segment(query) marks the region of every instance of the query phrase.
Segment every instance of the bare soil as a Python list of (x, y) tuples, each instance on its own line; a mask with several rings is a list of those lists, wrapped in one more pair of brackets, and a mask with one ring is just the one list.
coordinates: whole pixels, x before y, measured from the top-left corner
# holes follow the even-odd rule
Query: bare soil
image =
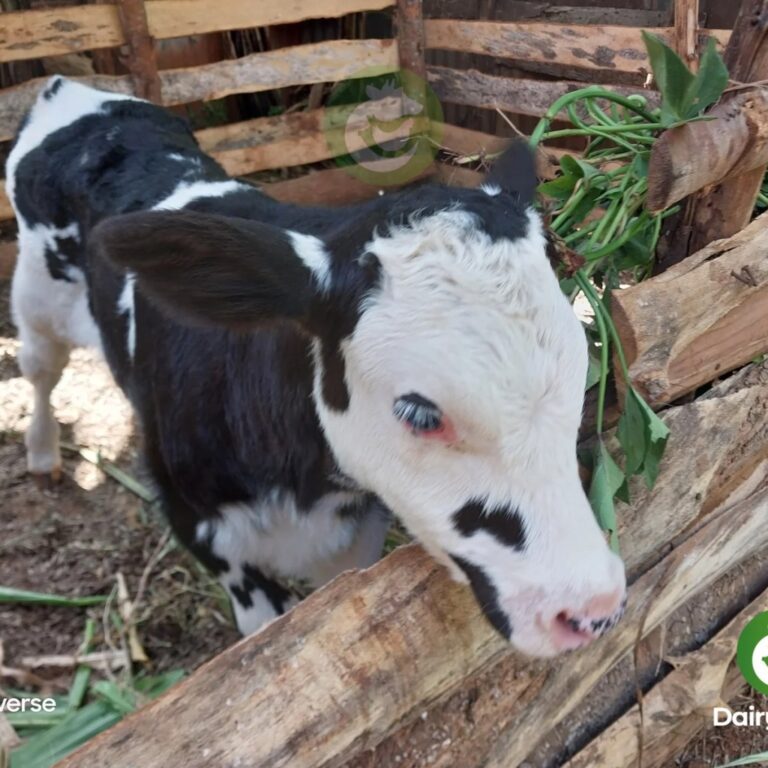
[[(22, 378), (16, 362), (17, 344), (8, 309), (8, 282), (0, 282), (0, 585), (67, 596), (106, 595), (113, 590), (118, 572), (124, 575), (131, 595), (135, 596), (139, 580), (167, 527), (158, 512), (73, 450), (64, 452), (64, 478), (60, 484), (35, 484), (26, 473), (23, 434), (28, 422), (32, 399), (30, 385)], [(139, 637), (150, 659), (149, 669), (157, 671), (175, 668), (192, 669), (237, 639), (225, 596), (190, 555), (171, 544), (171, 549), (153, 568), (142, 602), (138, 607)], [(52, 397), (64, 443), (97, 451), (127, 473), (140, 479), (131, 410), (114, 383), (106, 365), (93, 353), (77, 351)], [(101, 622), (102, 609), (0, 604), (0, 635), (6, 668), (20, 666), (25, 657), (73, 653), (79, 648), (88, 611)], [(50, 670), (53, 687), (68, 687), (68, 678)]]
[[(167, 529), (158, 511), (71, 449), (64, 456), (65, 477), (59, 485), (39, 486), (26, 474), (23, 438), (32, 403), (31, 388), (19, 372), (15, 357), (18, 348), (8, 306), (9, 284), (0, 280), (0, 585), (70, 596), (105, 595), (113, 590), (118, 572), (125, 577), (130, 594), (135, 597), (139, 582)], [(149, 658), (148, 668), (157, 671), (179, 668), (190, 671), (237, 639), (224, 594), (187, 553), (174, 546), (149, 571), (148, 586), (139, 607), (138, 636)], [(142, 480), (137, 458), (137, 440), (129, 406), (116, 387), (105, 364), (92, 353), (76, 352), (52, 398), (65, 444), (95, 450), (133, 477)], [(93, 616), (101, 627), (103, 610), (0, 604), (0, 666), (24, 668), (29, 657), (76, 652), (81, 642), (86, 616)], [(433, 727), (425, 714), (420, 727), (407, 729), (374, 755), (362, 755), (350, 764), (357, 768), (415, 768), (443, 762), (456, 746), (456, 739), (470, 738), (475, 715), (482, 712), (483, 697), (502, 695), (490, 682), (486, 690), (468, 689)], [(730, 759), (768, 748), (768, 733), (762, 729), (708, 728), (671, 764), (677, 768), (715, 768)], [(45, 668), (37, 671), (50, 691), (68, 689), (72, 674)], [(752, 694), (734, 704), (768, 710), (768, 700)], [(0, 677), (0, 687), (23, 682)], [(104, 648), (105, 637), (98, 634), (95, 645)]]

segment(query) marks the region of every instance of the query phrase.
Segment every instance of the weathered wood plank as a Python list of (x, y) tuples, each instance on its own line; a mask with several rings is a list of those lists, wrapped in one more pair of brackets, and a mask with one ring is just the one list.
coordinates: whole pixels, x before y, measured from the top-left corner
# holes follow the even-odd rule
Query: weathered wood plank
[(177, 104), (216, 99), (232, 94), (260, 92), (293, 85), (305, 85), (368, 76), (373, 68), (382, 72), (393, 72), (398, 68), (397, 47), (394, 40), (337, 40), (291, 47), (200, 66), (162, 71), (161, 76), (163, 100), (165, 104)]
[[(338, 156), (338, 147), (345, 147), (349, 153), (366, 147), (365, 131), (370, 116), (386, 115), (390, 120), (401, 114), (401, 100), (392, 97), (359, 105), (351, 115), (348, 108), (331, 107), (262, 118), (200, 130), (195, 133), (202, 149), (221, 163), (230, 175), (237, 176), (264, 170), (310, 164)], [(429, 128), (424, 120), (405, 121), (389, 134), (392, 139), (415, 135)]]
[[(654, 212), (663, 210), (705, 187), (747, 173), (768, 163), (768, 93), (762, 89), (753, 89), (736, 95), (732, 100), (715, 107), (708, 113), (712, 120), (692, 123), (666, 131), (653, 145), (649, 166), (647, 208)], [(708, 162), (702, 162), (702, 157), (706, 157)]]
[[(246, 2), (239, 0), (147, 0), (146, 5), (149, 33), (158, 39), (196, 35), (205, 33), (296, 22), (314, 18), (335, 17), (358, 11), (379, 10), (392, 5), (393, 0), (302, 0)], [(19, 11), (3, 14), (3, 23), (0, 27), (0, 61), (11, 61), (122, 45), (126, 40), (118, 16), (117, 6), (109, 3), (79, 6)]]
[[(397, 45), (391, 40), (338, 40), (292, 47), (196, 67), (164, 70), (160, 72), (163, 104), (170, 105), (209, 100), (236, 93), (265, 91), (289, 86), (335, 81), (363, 76), (372, 69), (384, 72), (397, 71)], [(0, 141), (12, 139), (23, 116), (33, 104), (38, 92), (47, 80), (40, 78), (0, 91)], [(109, 91), (132, 94), (132, 82), (129, 76), (102, 76), (72, 79)]]
[[(500, 77), (486, 74), (473, 69), (465, 70), (431, 66), (428, 70), (430, 84), (439, 98), (449, 102), (487, 109), (497, 108), (525, 115), (540, 116), (546, 112), (554, 101), (566, 93), (585, 87), (586, 84), (569, 81), (547, 81)], [(606, 86), (609, 90), (626, 95), (642, 93), (654, 106), (658, 101), (658, 94), (637, 88), (621, 86)]]
[[(675, 756), (667, 740), (690, 715), (705, 713), (728, 700), (724, 692), (729, 665), (735, 656), (738, 637), (748, 621), (759, 613), (768, 610), (768, 591), (764, 591), (699, 650), (674, 659), (675, 668), (669, 675), (643, 695), (643, 709), (641, 714), (639, 705), (634, 706), (562, 767), (564, 768), (629, 768), (638, 764), (642, 734), (643, 758), (648, 750), (652, 751), (655, 759), (665, 756), (667, 765), (673, 765)], [(672, 749), (677, 746), (673, 740)]]
[(768, 214), (763, 214), (744, 230), (731, 238), (715, 242), (655, 278), (615, 293), (613, 299), (613, 314), (629, 363), (632, 382), (653, 406), (669, 402), (711, 380), (747, 363), (757, 355), (768, 351), (768, 314), (765, 310), (768, 300)]
[[(560, 3), (525, 0), (514, 0), (514, 2), (497, 3), (495, 7), (495, 18), (500, 21), (511, 21), (524, 20), (553, 22), (565, 24), (606, 24), (645, 28), (670, 26), (672, 21), (672, 11), (645, 10), (630, 8), (562, 5)], [(477, 5), (467, 0), (428, 0), (425, 4), (425, 18), (477, 19)]]
[[(533, 22), (506, 22), (439, 20), (426, 20), (425, 25), (427, 47), (487, 55), (496, 57), (596, 70), (609, 70), (628, 73), (638, 73), (648, 69), (648, 59), (640, 29), (618, 26), (565, 25)], [(666, 28), (653, 31), (671, 43), (673, 30)]]

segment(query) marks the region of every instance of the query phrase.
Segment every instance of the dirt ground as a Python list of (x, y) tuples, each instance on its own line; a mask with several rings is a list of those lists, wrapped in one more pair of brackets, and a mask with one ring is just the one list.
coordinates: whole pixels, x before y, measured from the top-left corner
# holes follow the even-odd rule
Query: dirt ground
[[(91, 353), (75, 352), (53, 399), (64, 443), (73, 448), (65, 452), (65, 479), (55, 487), (39, 487), (26, 475), (23, 440), (31, 405), (31, 388), (21, 377), (16, 361), (17, 345), (8, 307), (8, 283), (0, 280), (0, 585), (72, 596), (107, 594), (113, 589), (118, 572), (124, 576), (133, 597), (167, 529), (157, 511), (73, 450), (76, 445), (96, 451), (133, 477), (141, 480), (136, 451), (137, 442), (128, 405), (117, 389), (105, 365)], [(237, 639), (224, 595), (188, 554), (171, 545), (148, 572), (147, 588), (138, 609), (140, 640), (150, 660), (149, 670), (193, 669)], [(102, 610), (0, 605), (0, 666), (27, 666), (31, 656), (74, 653), (81, 644), (85, 620), (89, 613), (101, 623)], [(714, 768), (735, 757), (768, 748), (768, 734), (760, 729), (718, 729), (705, 730), (674, 762), (675, 768)], [(450, 732), (459, 732), (471, 704), (457, 705), (455, 731), (450, 721), (432, 729), (423, 728), (417, 744), (403, 740), (378, 768), (419, 768), (430, 764), (440, 752), (450, 747)], [(72, 678), (59, 670), (39, 670), (49, 691), (66, 690)], [(768, 710), (768, 700), (753, 696), (737, 703)], [(468, 702), (477, 692), (467, 691)]]
[[(40, 488), (26, 475), (23, 436), (31, 406), (31, 388), (21, 376), (16, 363), (16, 343), (8, 309), (8, 282), (0, 282), (0, 585), (70, 596), (109, 594), (119, 572), (124, 575), (131, 595), (135, 595), (139, 580), (167, 527), (154, 509), (72, 450), (64, 452), (65, 479), (55, 487)], [(191, 557), (174, 546), (153, 569), (142, 604), (138, 606), (139, 635), (155, 672), (177, 667), (192, 669), (236, 639), (225, 596)], [(136, 443), (129, 406), (115, 386), (105, 365), (91, 353), (76, 352), (52, 398), (65, 444), (96, 450), (129, 474), (137, 476)], [(14, 667), (26, 657), (75, 652), (81, 643), (87, 609), (0, 605), (0, 638), (6, 667)], [(101, 610), (89, 609), (101, 627)]]

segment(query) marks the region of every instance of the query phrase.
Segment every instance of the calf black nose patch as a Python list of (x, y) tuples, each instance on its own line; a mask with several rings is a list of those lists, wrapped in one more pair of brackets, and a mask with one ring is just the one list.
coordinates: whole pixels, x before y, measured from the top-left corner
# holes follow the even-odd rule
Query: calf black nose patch
[(502, 544), (521, 551), (525, 548), (526, 540), (523, 520), (517, 509), (513, 507), (505, 505), (486, 510), (484, 502), (480, 500), (472, 500), (452, 515), (453, 524), (463, 536), (468, 537), (478, 531), (484, 531), (492, 535)]

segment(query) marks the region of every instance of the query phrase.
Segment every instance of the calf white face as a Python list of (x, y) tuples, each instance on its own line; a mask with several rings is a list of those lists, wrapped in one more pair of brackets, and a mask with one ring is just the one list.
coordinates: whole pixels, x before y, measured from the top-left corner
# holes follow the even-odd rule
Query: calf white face
[(491, 238), (476, 216), (457, 207), (415, 220), (372, 239), (365, 249), (381, 263), (378, 289), (367, 299), (352, 335), (341, 342), (349, 404), (344, 409), (331, 407), (324, 398), (322, 360), (318, 354), (316, 397), (325, 430), (342, 469), (381, 497), (395, 511), (414, 535), (459, 577), (468, 580), (491, 622), (520, 649), (540, 656), (578, 647), (609, 628), (619, 618), (625, 589), (623, 565), (604, 543), (579, 480), (575, 449), (588, 362), (585, 336), (548, 263), (540, 222), (533, 212), (518, 214), (523, 229), (519, 238)]
[(504, 156), (482, 190), (420, 189), (351, 211), (323, 229), (323, 239), (268, 223), (188, 212), (130, 214), (104, 223), (92, 234), (109, 258), (137, 274), (139, 289), (183, 318), (248, 330), (276, 318), (295, 320), (314, 337), (314, 403), (339, 468), (363, 487), (377, 493), (424, 545), (471, 587), (487, 618), (518, 648), (533, 655), (549, 655), (586, 644), (612, 626), (621, 615), (625, 593), (624, 566), (605, 544), (580, 483), (575, 450), (587, 367), (586, 338), (549, 265), (541, 222), (529, 207), (536, 182), (530, 155), (519, 148)]

